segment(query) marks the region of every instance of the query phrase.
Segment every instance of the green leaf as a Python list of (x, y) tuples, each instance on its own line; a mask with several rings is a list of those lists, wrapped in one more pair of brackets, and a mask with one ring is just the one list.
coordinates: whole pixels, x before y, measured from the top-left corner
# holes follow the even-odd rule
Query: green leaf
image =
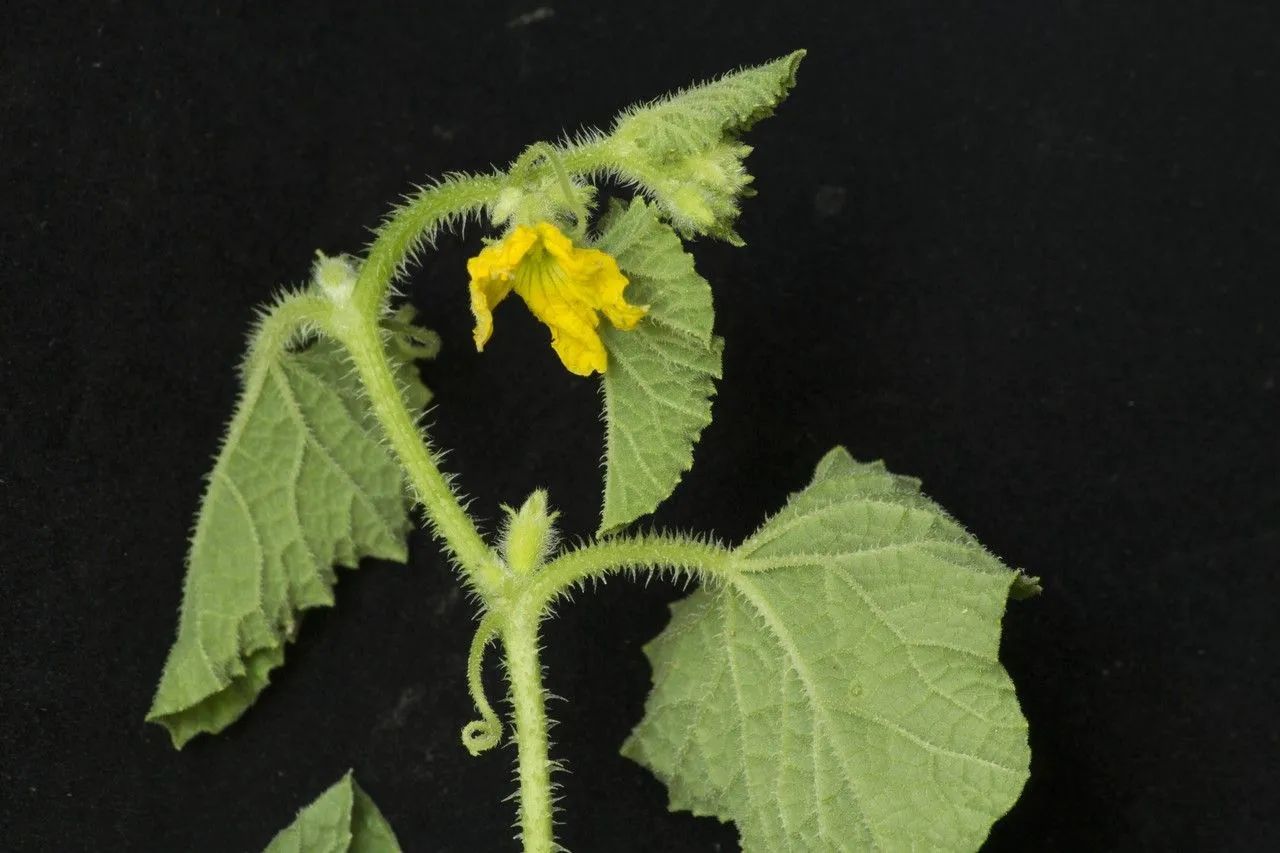
[[(188, 568), (178, 632), (147, 720), (165, 726), (178, 749), (198, 733), (221, 731), (243, 713), (268, 683), (270, 671), (283, 662), (284, 644), (294, 638), (301, 610), (333, 605), (334, 564), (353, 568), (362, 557), (405, 561), (410, 518), (400, 469), (386, 448), (339, 347), (323, 338), (304, 350), (262, 360), (248, 370), (243, 394), (208, 482), (188, 554)], [(409, 403), (421, 410), (430, 396), (408, 363), (400, 367), (400, 379)]]
[(750, 129), (758, 121), (769, 116), (795, 85), (797, 70), (807, 51), (797, 50), (790, 54), (762, 65), (727, 74), (717, 80), (691, 87), (646, 104), (630, 108), (619, 115), (614, 124), (612, 136), (631, 142), (643, 150), (664, 157), (703, 151), (727, 136), (735, 136)]
[(619, 331), (606, 324), (602, 336), (610, 358), (603, 380), (606, 433), (604, 506), (599, 534), (613, 531), (652, 511), (671, 494), (684, 472), (692, 467), (692, 448), (711, 419), (711, 397), (721, 373), (722, 341), (712, 334), (713, 312), (710, 286), (694, 269), (692, 257), (683, 251), (681, 240), (642, 199), (634, 199), (627, 208), (615, 207), (596, 246), (614, 257), (630, 281), (625, 294), (630, 303), (649, 305), (647, 317), (632, 331)]
[(889, 474), (881, 464), (859, 464), (839, 447), (820, 461), (812, 483), (736, 550), (723, 587), (700, 590), (673, 607), (671, 623), (646, 649), (655, 674), (645, 716), (624, 746), (623, 753), (651, 769), (669, 788), (670, 807), (737, 823), (744, 851), (975, 850), (982, 844), (992, 823), (1013, 805), (1028, 776), (1027, 725), (997, 655), (1002, 615), (1015, 576), (918, 490), (918, 481)]
[(400, 853), (401, 849), (392, 830), (373, 802), (358, 786), (350, 773), (301, 811), (293, 823), (274, 837), (263, 853)]
[(795, 84), (797, 68), (806, 52), (798, 51), (772, 62), (737, 72), (645, 105), (625, 110), (616, 120), (608, 142), (614, 156), (613, 168), (620, 179), (637, 185), (656, 202), (679, 234), (690, 237), (707, 233), (736, 245), (744, 244), (732, 227), (739, 211), (738, 204), (752, 180), (742, 162), (751, 149), (737, 141), (739, 135), (773, 111)]

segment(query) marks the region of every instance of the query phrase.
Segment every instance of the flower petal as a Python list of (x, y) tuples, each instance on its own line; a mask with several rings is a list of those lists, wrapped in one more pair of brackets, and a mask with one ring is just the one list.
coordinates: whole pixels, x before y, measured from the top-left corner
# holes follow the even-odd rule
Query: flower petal
[(599, 318), (580, 286), (558, 262), (548, 256), (542, 263), (532, 262), (521, 269), (517, 277), (515, 288), (537, 318), (550, 328), (552, 335), (552, 346), (566, 368), (577, 375), (589, 375), (595, 371), (603, 372), (607, 366), (607, 355), (597, 331)]
[(577, 248), (554, 224), (540, 221), (535, 227), (518, 225), (502, 240), (488, 246), (468, 262), (472, 311), (476, 320), (474, 335), (477, 350), (481, 350), (493, 332), (492, 309), (514, 289), (540, 321), (549, 327), (552, 337), (552, 346), (566, 368), (578, 376), (607, 370), (608, 356), (597, 330), (600, 322), (597, 311), (602, 311), (618, 330), (632, 330), (646, 314), (647, 307), (629, 305), (622, 294), (628, 282), (611, 256), (601, 250)]
[(514, 281), (509, 278), (472, 278), (470, 285), (471, 308), (475, 321), (473, 336), (477, 351), (482, 351), (492, 333), (493, 323), (491, 310), (510, 293)]
[(635, 306), (628, 303), (622, 294), (629, 281), (621, 272), (614, 258), (602, 251), (594, 249), (583, 249), (578, 252), (583, 266), (590, 269), (584, 277), (585, 288), (591, 295), (593, 306), (602, 311), (617, 329), (625, 331), (633, 329), (647, 313), (647, 306)]
[(518, 226), (507, 238), (484, 248), (478, 255), (468, 260), (467, 267), (471, 280), (470, 284), (471, 308), (476, 321), (473, 335), (477, 349), (481, 351), (492, 333), (492, 309), (510, 293), (516, 269), (538, 239), (537, 232), (526, 226)]

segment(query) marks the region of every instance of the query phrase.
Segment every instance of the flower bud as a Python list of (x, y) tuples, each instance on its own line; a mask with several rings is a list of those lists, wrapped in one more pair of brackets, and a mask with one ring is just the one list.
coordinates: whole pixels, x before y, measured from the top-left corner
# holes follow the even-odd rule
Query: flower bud
[(356, 268), (347, 255), (328, 257), (317, 250), (317, 258), (313, 265), (312, 276), (314, 282), (332, 302), (345, 302), (353, 291), (358, 275)]
[(519, 509), (514, 511), (507, 507), (508, 519), (502, 542), (503, 555), (509, 567), (519, 575), (528, 575), (540, 568), (555, 545), (556, 537), (553, 525), (559, 513), (548, 511), (547, 493), (540, 489), (534, 491)]

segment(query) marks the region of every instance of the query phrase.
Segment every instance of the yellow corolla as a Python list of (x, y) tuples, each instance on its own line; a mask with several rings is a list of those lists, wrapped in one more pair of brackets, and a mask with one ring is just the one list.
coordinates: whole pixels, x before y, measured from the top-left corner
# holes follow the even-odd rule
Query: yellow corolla
[(578, 248), (552, 224), (540, 221), (535, 227), (519, 225), (502, 241), (492, 244), (468, 261), (471, 305), (475, 320), (474, 337), (477, 349), (482, 351), (493, 330), (492, 309), (514, 289), (523, 299), (534, 315), (551, 329), (552, 347), (568, 371), (583, 376), (607, 370), (607, 354), (597, 330), (599, 323), (598, 311), (603, 312), (617, 330), (632, 330), (646, 314), (647, 307), (627, 304), (622, 293), (628, 282), (613, 257), (597, 249)]

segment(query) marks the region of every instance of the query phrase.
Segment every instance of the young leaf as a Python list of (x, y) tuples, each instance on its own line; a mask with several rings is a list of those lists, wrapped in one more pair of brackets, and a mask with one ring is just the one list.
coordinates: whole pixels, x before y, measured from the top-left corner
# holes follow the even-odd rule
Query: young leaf
[[(333, 604), (334, 564), (354, 568), (362, 556), (404, 561), (410, 521), (401, 471), (384, 446), (338, 345), (322, 338), (302, 352), (286, 353), (254, 366), (246, 376), (245, 389), (207, 486), (192, 539), (177, 639), (171, 650), (147, 721), (163, 724), (179, 749), (196, 734), (220, 732), (248, 708), (267, 684), (270, 671), (282, 663), (285, 643), (293, 638), (301, 610)], [(411, 365), (404, 365), (399, 376), (409, 402), (420, 410), (430, 396)]]
[(666, 157), (703, 151), (728, 136), (734, 137), (748, 130), (758, 121), (769, 116), (795, 85), (797, 70), (807, 51), (797, 50), (788, 55), (764, 64), (725, 75), (717, 80), (692, 87), (649, 103), (628, 109), (617, 117), (612, 132), (613, 137), (634, 141), (642, 150)]
[(373, 802), (358, 786), (350, 772), (300, 812), (294, 822), (275, 836), (263, 853), (400, 853), (401, 849), (392, 830)]
[(961, 850), (979, 848), (994, 820), (1011, 808), (1029, 774), (1027, 730), (1011, 683), (997, 658), (1001, 618), (1015, 576), (918, 491), (918, 482), (854, 461), (842, 447), (823, 458), (810, 485), (736, 550), (729, 577), (722, 588), (701, 590), (674, 606), (671, 623), (645, 650), (654, 669), (654, 687), (641, 720), (622, 752), (651, 769), (669, 788), (671, 807), (736, 822), (744, 851)]
[(703, 429), (710, 423), (714, 381), (721, 376), (721, 340), (712, 334), (713, 312), (710, 286), (694, 269), (692, 257), (683, 251), (681, 240), (642, 199), (634, 199), (627, 208), (615, 208), (596, 246), (614, 257), (630, 281), (625, 295), (632, 304), (648, 304), (649, 312), (637, 328), (622, 333), (605, 324), (602, 338), (609, 353), (609, 367), (603, 378), (606, 435), (604, 504), (599, 534), (613, 531), (652, 511), (671, 494), (683, 473), (692, 467), (692, 449)]
[(805, 51), (797, 51), (772, 62), (737, 72), (714, 81), (623, 112), (616, 121), (608, 142), (616, 158), (611, 167), (622, 181), (636, 184), (659, 205), (678, 233), (687, 237), (708, 234), (739, 246), (744, 242), (731, 228), (738, 214), (738, 203), (752, 179), (742, 163), (751, 148), (738, 142), (738, 136), (773, 111), (795, 85), (796, 71)]

